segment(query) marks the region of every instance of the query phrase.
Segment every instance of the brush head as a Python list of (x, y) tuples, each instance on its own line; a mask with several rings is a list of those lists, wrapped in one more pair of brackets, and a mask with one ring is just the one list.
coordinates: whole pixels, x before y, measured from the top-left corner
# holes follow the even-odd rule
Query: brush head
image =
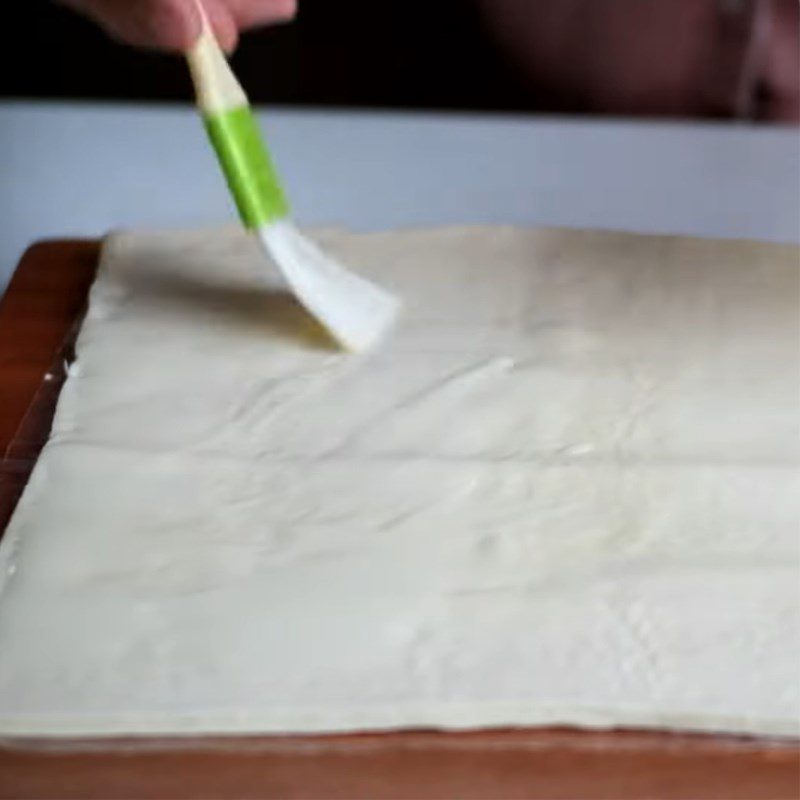
[(344, 348), (353, 351), (364, 351), (376, 345), (393, 325), (397, 318), (401, 304), (395, 296), (346, 269), (320, 249), (314, 242), (303, 236), (289, 220), (281, 220), (259, 227), (258, 234), (263, 245), (284, 276), (299, 300)]

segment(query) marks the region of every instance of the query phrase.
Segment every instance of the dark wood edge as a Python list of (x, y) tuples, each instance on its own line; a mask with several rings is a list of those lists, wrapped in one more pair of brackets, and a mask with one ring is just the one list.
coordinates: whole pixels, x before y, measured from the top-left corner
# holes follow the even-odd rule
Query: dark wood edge
[(6, 775), (7, 792), (0, 777), (0, 798), (215, 798), (282, 798), (373, 799), (496, 798), (584, 798), (591, 800), (646, 798), (693, 800), (796, 800), (798, 781), (798, 753), (783, 743), (771, 747), (755, 740), (633, 732), (522, 731), (414, 732), (322, 737), (251, 737), (117, 742), (114, 748), (102, 742), (63, 743), (28, 749), (0, 748), (0, 775)]
[(96, 272), (101, 244), (94, 239), (38, 242), (26, 251), (0, 302), (0, 490), (0, 537), (5, 528), (41, 449), (47, 439), (57, 398), (65, 377), (65, 363), (71, 359), (74, 340), (79, 327), (89, 288)]
[[(728, 736), (637, 731), (606, 732), (549, 728), (545, 729), (450, 732), (417, 731), (321, 736), (184, 737), (70, 740), (0, 740), (0, 798), (136, 797), (429, 798), (439, 797), (492, 798), (750, 798), (800, 798), (800, 753), (796, 742)], [(11, 487), (0, 499), (0, 531), (48, 434), (63, 376), (62, 361), (69, 358), (97, 265), (100, 246), (97, 241), (55, 241), (37, 244), (26, 252), (0, 304), (0, 489)]]

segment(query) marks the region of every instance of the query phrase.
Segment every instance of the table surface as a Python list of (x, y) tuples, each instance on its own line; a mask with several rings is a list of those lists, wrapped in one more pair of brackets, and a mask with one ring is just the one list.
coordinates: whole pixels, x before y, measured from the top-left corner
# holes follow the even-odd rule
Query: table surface
[[(262, 121), (301, 224), (342, 224), (357, 230), (469, 223), (516, 223), (800, 242), (800, 140), (797, 129), (736, 124), (680, 124), (490, 115), (292, 111), (278, 109), (262, 112)], [(100, 236), (112, 228), (189, 226), (220, 223), (234, 216), (227, 193), (195, 112), (189, 107), (8, 103), (0, 104), (0, 151), (4, 155), (0, 188), (0, 292), (23, 250), (33, 241), (56, 236)]]
[[(389, 734), (41, 743), (0, 741), (0, 798), (108, 798), (207, 798), (215, 800), (248, 797), (396, 800), (454, 797), (490, 800), (581, 798), (587, 800), (658, 797), (664, 800), (796, 800), (800, 783), (800, 751), (796, 742), (722, 736), (633, 731), (607, 732), (550, 729), (458, 732), (413, 731)], [(97, 241), (41, 243), (28, 252), (0, 304), (0, 527), (2, 531), (48, 432), (64, 371), (98, 261)]]

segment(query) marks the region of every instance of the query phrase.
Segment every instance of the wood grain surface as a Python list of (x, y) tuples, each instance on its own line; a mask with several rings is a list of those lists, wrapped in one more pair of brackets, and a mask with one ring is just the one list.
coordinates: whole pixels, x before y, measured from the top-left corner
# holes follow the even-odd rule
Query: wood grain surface
[[(797, 800), (800, 796), (800, 749), (796, 742), (737, 737), (637, 731), (596, 732), (562, 729), (535, 729), (444, 733), (425, 731), (360, 735), (56, 741), (0, 741), (0, 799), (135, 798), (223, 800), (229, 798), (419, 800), (458, 798), (465, 800), (564, 799)], [(0, 305), (0, 528), (5, 526), (49, 430), (53, 412), (99, 255), (98, 242), (65, 241), (40, 243), (27, 251)]]

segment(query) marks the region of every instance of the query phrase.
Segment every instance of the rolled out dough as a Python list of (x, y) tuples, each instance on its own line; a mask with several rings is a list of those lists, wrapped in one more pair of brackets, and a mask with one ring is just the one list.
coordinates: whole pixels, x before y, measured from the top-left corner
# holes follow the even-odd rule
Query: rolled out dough
[(276, 284), (265, 284), (257, 247), (237, 231), (120, 234), (109, 239), (52, 433), (0, 548), (0, 732), (7, 735), (313, 731), (546, 724), (617, 725), (795, 735), (800, 733), (800, 585), (798, 453), (798, 249), (784, 246), (555, 230), (451, 229), (367, 235), (323, 232), (322, 246), (406, 299), (405, 317), (381, 350), (359, 358), (329, 348), (296, 304)]

